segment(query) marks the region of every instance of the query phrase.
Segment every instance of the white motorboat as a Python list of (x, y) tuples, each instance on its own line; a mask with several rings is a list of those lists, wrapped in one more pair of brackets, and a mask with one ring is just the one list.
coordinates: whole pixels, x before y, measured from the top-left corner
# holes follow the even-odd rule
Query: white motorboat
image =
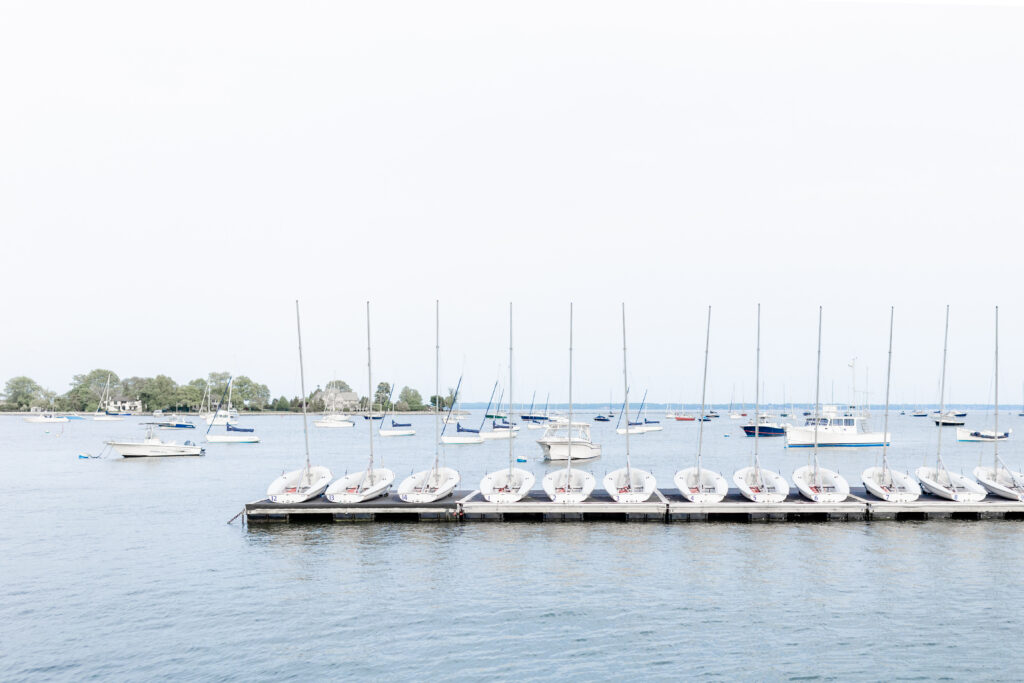
[(474, 445), (483, 443), (483, 438), (477, 433), (458, 433), (456, 434), (446, 434), (441, 437), (441, 443), (448, 445)]
[[(435, 449), (433, 465), (430, 469), (417, 472), (403, 480), (398, 489), (398, 497), (405, 502), (424, 503), (432, 502), (451, 495), (460, 482), (460, 475), (456, 470), (441, 465), (440, 456), (440, 435), (439, 414), (435, 410)], [(435, 346), (435, 396), (439, 396), (439, 301), (435, 300), (436, 331)]]
[(1009, 438), (1012, 433), (1012, 429), (998, 433), (994, 430), (972, 430), (964, 428), (956, 428), (958, 442), (992, 442), (998, 440), (1005, 440)]
[[(488, 502), (497, 503), (508, 503), (517, 502), (529, 494), (535, 481), (534, 475), (528, 471), (515, 467), (515, 452), (514, 439), (509, 438), (509, 466), (487, 474), (482, 479), (479, 486), (480, 492)], [(510, 340), (509, 353), (509, 405), (510, 425), (515, 426), (512, 422), (513, 382), (513, 339), (512, 332), (513, 328), (512, 303), (509, 307), (509, 336)]]
[[(686, 468), (677, 472), (674, 477), (674, 483), (681, 494), (686, 500), (696, 503), (713, 503), (720, 502), (728, 493), (728, 485), (725, 479), (721, 474), (702, 467), (702, 455), (704, 420), (699, 424), (697, 450), (695, 467)], [(700, 415), (704, 415), (706, 406), (706, 392), (710, 334), (711, 306), (708, 306), (708, 312), (706, 330), (706, 339), (702, 386), (701, 407)]]
[(591, 436), (591, 424), (582, 422), (574, 422), (571, 426), (566, 423), (552, 423), (548, 425), (543, 436), (536, 441), (540, 446), (545, 460), (562, 461), (569, 459), (571, 449), (572, 460), (592, 460), (601, 456), (602, 448), (600, 444), (593, 443)]
[(819, 414), (808, 417), (803, 426), (785, 426), (786, 448), (839, 447), (878, 447), (890, 443), (890, 435), (879, 432), (867, 432), (864, 426), (865, 418), (861, 415), (845, 414), (835, 406), (824, 406)]
[(140, 442), (105, 441), (105, 443), (125, 458), (140, 457), (194, 456), (200, 456), (205, 454), (204, 448), (189, 441), (179, 444), (172, 441), (164, 442), (155, 435), (154, 426), (150, 425), (147, 429), (145, 438)]
[[(566, 467), (549, 472), (542, 480), (542, 486), (549, 499), (556, 503), (568, 504), (581, 502), (587, 499), (593, 491), (595, 484), (594, 476), (588, 472), (572, 468), (572, 462), (574, 458), (574, 440), (571, 435), (566, 442)], [(569, 332), (568, 413), (567, 424), (572, 428), (573, 406), (572, 380), (573, 338), (573, 304), (570, 302), (569, 317)]]
[(1024, 475), (1009, 469), (999, 456), (999, 440), (1008, 437), (1008, 432), (1005, 437), (1001, 435), (997, 437), (999, 426), (999, 375), (998, 330), (998, 305), (995, 309), (995, 378), (994, 385), (995, 389), (994, 416), (995, 423), (990, 438), (993, 444), (993, 463), (991, 467), (980, 465), (973, 470), (974, 476), (989, 493), (1005, 498), (1018, 501), (1024, 501)]
[[(862, 482), (869, 493), (879, 499), (890, 502), (910, 502), (916, 500), (920, 495), (921, 491), (919, 485), (907, 474), (892, 470), (889, 466), (887, 455), (887, 446), (883, 443), (882, 450), (882, 467), (869, 467), (862, 472)], [(886, 398), (884, 416), (883, 432), (888, 432), (889, 405), (892, 358), (892, 347), (894, 312), (894, 307), (891, 306), (886, 389)]]
[[(366, 469), (345, 475), (330, 485), (325, 492), (325, 497), (332, 502), (341, 503), (358, 503), (373, 499), (387, 494), (395, 479), (394, 473), (389, 469), (374, 466), (374, 431), (372, 427), (368, 429), (369, 439), (369, 461)], [(370, 325), (370, 304), (367, 300), (366, 305), (367, 326), (368, 396), (373, 396)], [(370, 416), (371, 406), (367, 406), (367, 417)]]
[(764, 503), (779, 503), (786, 499), (791, 489), (782, 474), (762, 469), (760, 465), (759, 452), (759, 443), (764, 425), (771, 424), (764, 421), (760, 411), (760, 303), (757, 307), (757, 331), (755, 377), (755, 406), (752, 424), (759, 427), (754, 430), (753, 466), (743, 468), (734, 473), (733, 480), (742, 495), (753, 502)]
[(44, 412), (34, 415), (28, 416), (23, 418), (24, 422), (29, 423), (65, 423), (69, 422), (68, 416), (58, 415), (52, 412)]
[[(813, 414), (809, 420), (812, 426), (811, 433), (811, 445), (813, 449), (812, 463), (796, 469), (792, 476), (794, 484), (802, 496), (813, 502), (825, 503), (844, 502), (849, 495), (850, 489), (847, 480), (838, 473), (820, 466), (818, 456), (819, 439), (822, 428), (828, 426), (828, 422), (822, 419), (820, 397), (821, 351), (822, 327), (822, 307), (819, 306), (815, 401)], [(852, 425), (839, 425), (839, 427), (848, 427)], [(885, 439), (882, 444), (889, 440)]]
[[(947, 469), (941, 457), (942, 431), (941, 428), (938, 432), (936, 460), (936, 467), (925, 466), (917, 468), (915, 474), (923, 489), (933, 495), (956, 502), (977, 502), (984, 499), (987, 495), (984, 487), (964, 475), (952, 472)], [(949, 305), (946, 305), (942, 370), (940, 385), (940, 404), (939, 415), (945, 414), (945, 381), (948, 345)]]
[(301, 339), (301, 328), (298, 299), (296, 301), (296, 314), (298, 346), (300, 365), (300, 385), (302, 392), (303, 421), (305, 450), (305, 465), (302, 469), (285, 472), (271, 482), (267, 491), (267, 497), (270, 502), (282, 504), (295, 504), (318, 497), (325, 491), (333, 476), (330, 470), (323, 466), (312, 466), (310, 461), (308, 431), (308, 421), (306, 409), (304, 381), (304, 368)]
[[(615, 502), (624, 503), (638, 503), (646, 501), (654, 494), (656, 487), (656, 480), (652, 474), (646, 471), (632, 467), (630, 455), (630, 439), (627, 431), (625, 443), (625, 467), (612, 471), (605, 476), (603, 482), (604, 488)], [(629, 409), (627, 357), (625, 307), (623, 302), (622, 310), (623, 358), (624, 413), (628, 415)]]

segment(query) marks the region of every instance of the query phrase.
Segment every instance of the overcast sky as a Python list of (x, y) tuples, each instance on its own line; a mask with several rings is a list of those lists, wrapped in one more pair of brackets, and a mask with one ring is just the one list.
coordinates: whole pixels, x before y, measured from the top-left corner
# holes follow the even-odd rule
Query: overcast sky
[(911, 403), (937, 401), (944, 303), (952, 304), (949, 382), (954, 401), (991, 401), (994, 304), (1001, 305), (1003, 402), (1021, 401), (1024, 330), (1022, 252), (1024, 7), (1015, 2), (210, 2), (1, 2), (0, 7), (0, 271), (3, 275), (0, 381), (23, 373), (60, 392), (75, 373), (106, 366), (123, 375), (169, 374), (181, 383), (215, 369), (250, 375), (277, 395), (299, 393), (293, 300), (302, 300), (307, 387), (340, 376), (365, 393), (365, 300), (373, 301), (374, 379), (433, 389), (433, 299), (441, 299), (442, 386), (453, 386), (464, 369), (466, 400), (484, 400), (508, 358), (507, 302), (516, 303), (516, 395), (567, 398), (568, 301), (576, 301), (575, 397), (582, 401), (622, 400), (620, 302), (626, 301), (633, 402), (647, 388), (655, 401), (699, 400), (706, 305), (713, 305), (709, 386), (715, 401), (754, 400), (755, 305), (763, 303), (763, 379), (769, 400), (813, 400), (817, 305), (824, 305), (823, 395), (849, 396), (851, 358), (857, 358), (860, 389), (867, 369), (873, 401), (883, 400), (889, 305), (897, 306), (893, 400)]

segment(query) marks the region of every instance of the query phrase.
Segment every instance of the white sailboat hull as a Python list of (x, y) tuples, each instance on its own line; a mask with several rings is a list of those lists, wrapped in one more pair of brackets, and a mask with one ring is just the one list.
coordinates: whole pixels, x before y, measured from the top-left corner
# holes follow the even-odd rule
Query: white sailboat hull
[(134, 457), (199, 456), (205, 453), (200, 445), (167, 443), (157, 440), (147, 440), (141, 443), (133, 442), (115, 442), (111, 441), (105, 442), (123, 457), (127, 458)]
[(620, 503), (639, 503), (647, 501), (654, 494), (656, 487), (656, 479), (651, 473), (637, 468), (629, 468), (627, 477), (627, 468), (621, 468), (607, 474), (603, 480), (603, 486), (614, 501)]
[[(997, 440), (997, 434), (992, 430), (974, 430), (958, 427), (956, 431), (958, 442), (991, 442)], [(998, 440), (1004, 440), (1010, 437), (1012, 429), (1005, 432), (1001, 432), (998, 436)]]
[(480, 437), (484, 440), (507, 440), (511, 438), (515, 438), (515, 433), (510, 430), (497, 430), (481, 432)]
[(912, 479), (909, 474), (889, 469), (883, 474), (883, 467), (868, 467), (862, 474), (862, 480), (867, 491), (876, 498), (889, 502), (911, 502), (918, 499), (921, 493), (921, 489), (917, 482)]
[(1024, 474), (1017, 472), (1009, 472), (1001, 467), (997, 470), (989, 466), (978, 466), (973, 471), (973, 475), (984, 488), (991, 494), (1017, 501), (1024, 501)]
[(511, 469), (506, 468), (484, 475), (479, 487), (482, 495), (488, 502), (497, 503), (511, 503), (520, 501), (524, 497), (528, 496), (535, 482), (535, 475), (528, 471), (516, 468)]
[(341, 503), (359, 503), (385, 495), (393, 483), (396, 476), (392, 471), (384, 468), (376, 468), (371, 471), (372, 476), (367, 476), (368, 472), (363, 470), (349, 474), (337, 480), (326, 489), (325, 497), (332, 502)]
[(350, 428), (354, 427), (354, 422), (350, 420), (338, 420), (325, 418), (313, 422), (314, 426), (321, 428)]
[(443, 444), (454, 445), (470, 445), (483, 443), (483, 440), (479, 434), (458, 434), (454, 435), (445, 435), (441, 437), (441, 441)]
[(750, 466), (741, 469), (734, 473), (733, 481), (743, 496), (749, 500), (759, 503), (779, 503), (784, 501), (790, 493), (790, 485), (781, 474), (761, 468), (759, 471), (760, 477), (754, 467)]
[(651, 428), (653, 426), (645, 425), (632, 425), (628, 427), (621, 427), (616, 429), (616, 433), (620, 435), (624, 435), (628, 432), (630, 434), (643, 434), (652, 431), (657, 431)]
[(379, 430), (379, 435), (383, 437), (392, 437), (415, 436), (415, 429), (409, 428), (400, 428), (398, 429), (383, 429)]
[(582, 470), (574, 469), (569, 470), (561, 468), (545, 475), (542, 481), (542, 487), (552, 502), (568, 504), (584, 502), (591, 494), (595, 486), (595, 479), (593, 475)]
[(728, 485), (724, 477), (720, 474), (704, 468), (698, 470), (695, 466), (678, 471), (674, 478), (674, 482), (681, 495), (689, 501), (697, 503), (718, 503), (728, 494)]
[(925, 491), (939, 497), (956, 502), (978, 502), (984, 499), (987, 495), (986, 489), (980, 484), (961, 474), (945, 470), (941, 471), (933, 467), (919, 467), (915, 472), (916, 477)]
[(308, 471), (304, 468), (284, 473), (270, 484), (267, 491), (267, 498), (272, 502), (282, 504), (295, 504), (318, 497), (326, 490), (333, 476), (330, 470), (323, 466), (312, 466)]
[(104, 415), (94, 415), (92, 419), (95, 421), (123, 421), (124, 417), (120, 416)]
[(254, 434), (244, 434), (209, 434), (205, 435), (205, 440), (210, 443), (230, 443), (245, 444), (260, 443), (260, 437)]
[(831, 470), (819, 467), (816, 471), (818, 475), (815, 479), (815, 469), (811, 464), (796, 469), (792, 475), (793, 481), (802, 496), (814, 502), (829, 503), (843, 502), (849, 497), (850, 489), (847, 480), (838, 473)]
[(400, 499), (406, 502), (417, 503), (427, 503), (436, 501), (451, 495), (460, 482), (460, 474), (452, 468), (441, 467), (415, 473), (401, 482), (397, 492)]

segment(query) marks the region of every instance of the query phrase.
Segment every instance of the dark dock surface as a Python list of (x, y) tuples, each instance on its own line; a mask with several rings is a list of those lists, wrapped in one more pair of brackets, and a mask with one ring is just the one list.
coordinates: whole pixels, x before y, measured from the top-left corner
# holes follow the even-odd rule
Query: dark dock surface
[(753, 503), (733, 488), (721, 503), (701, 504), (688, 502), (676, 491), (657, 491), (647, 502), (626, 504), (613, 501), (604, 489), (596, 490), (585, 502), (572, 504), (552, 503), (542, 490), (533, 490), (528, 498), (515, 503), (489, 503), (475, 490), (458, 490), (447, 498), (432, 503), (407, 503), (400, 500), (394, 491), (383, 497), (357, 504), (333, 503), (322, 497), (296, 504), (276, 504), (265, 499), (245, 504), (245, 516), (250, 523), (285, 522), (460, 522), (563, 521), (606, 522), (619, 521), (668, 523), (705, 521), (726, 522), (792, 522), (953, 519), (1024, 519), (1024, 503), (990, 496), (978, 503), (962, 503), (947, 501), (926, 493), (912, 503), (890, 503), (873, 498), (863, 487), (856, 487), (845, 501), (838, 503), (817, 503), (806, 500), (794, 493), (783, 503)]

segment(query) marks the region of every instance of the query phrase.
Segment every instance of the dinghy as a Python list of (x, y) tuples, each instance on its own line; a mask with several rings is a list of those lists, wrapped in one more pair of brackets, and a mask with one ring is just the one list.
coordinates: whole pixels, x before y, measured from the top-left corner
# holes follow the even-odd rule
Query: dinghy
[(999, 456), (999, 439), (1004, 437), (994, 438), (994, 435), (999, 433), (999, 380), (998, 325), (998, 305), (995, 309), (995, 354), (994, 409), (995, 421), (992, 440), (993, 446), (993, 465), (989, 467), (980, 465), (973, 470), (974, 476), (989, 493), (1005, 498), (1018, 501), (1024, 501), (1024, 475), (1009, 469)]
[[(862, 474), (862, 481), (870, 494), (882, 500), (890, 502), (912, 502), (920, 496), (921, 491), (919, 485), (907, 474), (892, 470), (889, 466), (887, 456), (887, 442), (882, 444), (882, 467), (868, 467)], [(883, 433), (888, 433), (888, 423), (892, 354), (892, 343), (894, 308), (890, 309), (890, 325), (885, 407)]]
[(822, 503), (844, 502), (848, 497), (850, 490), (847, 480), (838, 473), (820, 466), (818, 457), (819, 435), (819, 427), (824, 423), (821, 417), (820, 390), (822, 316), (822, 307), (819, 305), (819, 316), (815, 402), (813, 418), (813, 463), (796, 469), (792, 475), (793, 483), (804, 497), (813, 502)]
[[(398, 489), (398, 497), (405, 502), (422, 503), (429, 503), (451, 495), (460, 482), (460, 475), (456, 470), (440, 465), (440, 438), (439, 413), (435, 410), (435, 451), (433, 464), (430, 469), (415, 473), (403, 480)], [(439, 301), (435, 300), (435, 396), (440, 396), (439, 385)]]
[[(510, 503), (517, 502), (529, 495), (536, 478), (531, 472), (515, 467), (514, 439), (509, 438), (509, 462), (508, 467), (489, 473), (482, 478), (479, 487), (481, 494), (488, 502), (497, 503)], [(509, 307), (509, 337), (510, 341), (509, 352), (509, 414), (511, 420), (513, 393), (513, 326), (512, 303)]]
[[(702, 467), (702, 453), (704, 422), (702, 420), (698, 430), (698, 440), (696, 462), (695, 467), (686, 468), (677, 472), (674, 477), (674, 482), (683, 497), (690, 502), (699, 503), (718, 503), (728, 494), (728, 484), (722, 475)], [(711, 309), (708, 305), (708, 312), (706, 330), (706, 339), (700, 415), (704, 415), (706, 406), (706, 386), (709, 350)]]
[(267, 491), (267, 497), (270, 502), (282, 504), (295, 504), (320, 496), (327, 488), (332, 478), (332, 472), (325, 466), (311, 466), (309, 451), (308, 426), (305, 397), (304, 378), (304, 369), (301, 338), (301, 328), (298, 299), (296, 302), (296, 314), (299, 356), (300, 362), (300, 383), (302, 394), (303, 421), (305, 450), (305, 465), (302, 469), (286, 472), (271, 482)]
[[(631, 464), (629, 431), (627, 430), (625, 442), (625, 467), (610, 472), (603, 478), (603, 484), (605, 489), (614, 501), (621, 503), (638, 503), (646, 501), (655, 493), (656, 481), (652, 474), (644, 470), (633, 468)], [(627, 356), (625, 310), (624, 303), (622, 303), (623, 363), (624, 410), (627, 415), (629, 411)]]
[(761, 429), (766, 423), (761, 419), (759, 398), (760, 394), (760, 303), (757, 308), (757, 334), (755, 376), (755, 404), (753, 425), (755, 425), (753, 437), (754, 439), (753, 462), (752, 466), (741, 469), (734, 473), (733, 480), (742, 495), (753, 502), (764, 503), (778, 503), (785, 500), (791, 489), (782, 474), (762, 469), (759, 458), (759, 442), (761, 435)]
[[(917, 469), (915, 474), (923, 489), (933, 495), (956, 502), (979, 502), (987, 496), (986, 489), (976, 482), (963, 475), (948, 471), (941, 457), (942, 429), (938, 430), (936, 467), (923, 466)], [(949, 304), (946, 308), (942, 371), (940, 385), (940, 415), (945, 414), (945, 382), (948, 342)]]
[[(394, 473), (390, 470), (382, 467), (374, 468), (374, 431), (371, 427), (368, 431), (369, 437), (369, 461), (366, 470), (347, 474), (330, 485), (325, 492), (325, 497), (332, 502), (341, 503), (361, 503), (387, 494), (395, 479)], [(366, 305), (367, 326), (368, 396), (373, 396), (370, 326), (370, 304), (367, 300)], [(370, 417), (371, 408), (368, 401), (366, 417)]]
[[(549, 499), (556, 503), (570, 504), (583, 502), (589, 497), (595, 487), (595, 479), (591, 473), (572, 469), (573, 451), (573, 438), (568, 438), (567, 447), (566, 467), (548, 473), (542, 480), (542, 486)], [(571, 428), (573, 413), (572, 376), (573, 341), (573, 306), (570, 302), (569, 349), (569, 406), (567, 423)], [(585, 423), (576, 423), (583, 424), (589, 428)]]

